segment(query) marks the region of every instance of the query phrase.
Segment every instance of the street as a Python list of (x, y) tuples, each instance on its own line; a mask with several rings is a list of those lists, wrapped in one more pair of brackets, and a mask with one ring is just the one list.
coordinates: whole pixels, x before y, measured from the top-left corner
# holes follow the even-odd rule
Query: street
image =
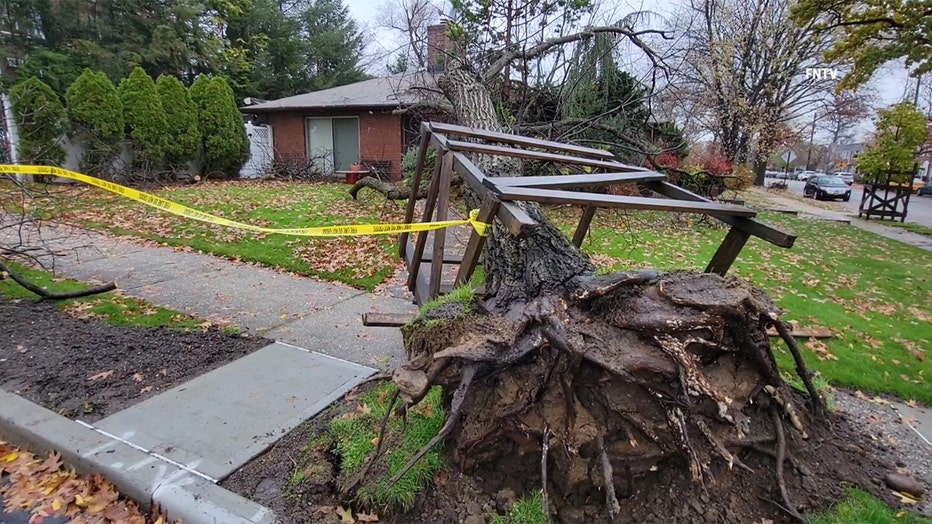
[[(914, 223), (928, 227), (932, 227), (932, 197), (911, 195), (909, 202), (906, 223)], [(862, 189), (859, 184), (855, 184), (852, 188), (851, 198), (849, 202), (833, 201), (840, 205), (840, 211), (849, 214), (857, 215), (858, 208), (862, 197)], [(789, 180), (787, 183), (788, 189), (791, 193), (802, 196), (805, 182)], [(768, 186), (777, 180), (768, 178), (765, 184)]]

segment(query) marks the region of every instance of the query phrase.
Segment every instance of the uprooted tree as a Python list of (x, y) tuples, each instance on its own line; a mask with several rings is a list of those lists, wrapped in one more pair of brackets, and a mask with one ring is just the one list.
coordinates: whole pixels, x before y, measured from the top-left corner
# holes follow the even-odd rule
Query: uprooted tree
[[(450, 414), (438, 436), (392, 478), (396, 481), (434, 445), (444, 440), (451, 461), (466, 471), (518, 475), (528, 491), (540, 487), (548, 515), (568, 506), (590, 505), (597, 499), (610, 520), (625, 520), (624, 497), (642, 489), (658, 469), (687, 480), (687, 484), (721, 493), (733, 488), (742, 502), (766, 515), (803, 519), (785, 478), (809, 472), (808, 482), (838, 483), (840, 475), (824, 464), (816, 475), (794, 458), (821, 442), (827, 419), (824, 403), (786, 326), (779, 319), (779, 309), (766, 294), (737, 280), (688, 272), (665, 274), (647, 269), (600, 276), (589, 259), (554, 226), (536, 203), (520, 204), (539, 225), (528, 237), (513, 238), (501, 223), (494, 224), (484, 252), (485, 296), (467, 305), (452, 301), (423, 313), (403, 329), (407, 361), (392, 374), (399, 391), (389, 404), (409, 408), (421, 401), (433, 385), (444, 386)], [(439, 85), (462, 125), (495, 131), (503, 130), (488, 87), (509, 59), (539, 57), (560, 45), (609, 31), (638, 42), (643, 34), (628, 25), (594, 28), (522, 48), (505, 48), (486, 71), (478, 71), (452, 55)], [(795, 369), (808, 394), (798, 395), (782, 378), (766, 331), (773, 325), (794, 356)], [(513, 159), (478, 155), (473, 162), (489, 177), (515, 176), (522, 171)], [(380, 459), (378, 448), (366, 467), (343, 483), (341, 494), (350, 498)], [(757, 470), (741, 458), (749, 450), (770, 461)], [(770, 478), (769, 489), (752, 488), (748, 478)], [(478, 196), (467, 190), (464, 197), (471, 208), (479, 207)]]

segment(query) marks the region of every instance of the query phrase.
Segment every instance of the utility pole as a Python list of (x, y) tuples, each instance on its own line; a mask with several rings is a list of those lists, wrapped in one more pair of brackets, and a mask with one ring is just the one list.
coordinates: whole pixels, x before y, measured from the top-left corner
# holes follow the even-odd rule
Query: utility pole
[(812, 145), (814, 137), (814, 133), (817, 116), (815, 112), (813, 114), (813, 118), (810, 135), (807, 153), (806, 166), (806, 171), (810, 171), (810, 162), (812, 149)]

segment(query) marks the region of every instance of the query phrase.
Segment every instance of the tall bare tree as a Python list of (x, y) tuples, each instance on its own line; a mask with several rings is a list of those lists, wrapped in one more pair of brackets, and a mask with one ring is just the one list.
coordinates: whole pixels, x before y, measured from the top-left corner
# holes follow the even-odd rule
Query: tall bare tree
[(376, 21), (376, 28), (392, 33), (392, 41), (386, 55), (389, 61), (389, 69), (395, 72), (422, 70), (427, 68), (428, 49), (427, 32), (429, 26), (439, 21), (442, 9), (434, 0), (386, 0), (378, 7), (379, 15)]
[(798, 25), (790, 19), (791, 0), (691, 0), (678, 16), (677, 23), (681, 36), (675, 45), (680, 61), (673, 81), (685, 103), (703, 106), (707, 126), (716, 137), (726, 158), (737, 164), (754, 162), (758, 185), (762, 183), (766, 160), (775, 150), (777, 125), (813, 109), (832, 86), (828, 81), (812, 79), (806, 71), (833, 67), (823, 59), (824, 51), (830, 47), (829, 33), (816, 33), (810, 25)]
[(876, 98), (876, 92), (863, 87), (857, 90), (831, 91), (824, 101), (824, 105), (817, 111), (817, 127), (822, 131), (828, 134), (829, 144), (849, 143), (854, 139), (854, 131), (859, 124), (873, 114), (872, 105)]

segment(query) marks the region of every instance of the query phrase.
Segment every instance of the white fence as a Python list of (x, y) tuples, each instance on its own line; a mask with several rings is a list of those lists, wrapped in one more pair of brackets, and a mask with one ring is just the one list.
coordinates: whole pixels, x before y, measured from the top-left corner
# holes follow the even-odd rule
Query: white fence
[(240, 175), (243, 178), (256, 178), (264, 176), (268, 173), (273, 164), (274, 159), (273, 138), (272, 127), (265, 125), (255, 125), (248, 123), (245, 126), (250, 145), (250, 158), (241, 170)]

